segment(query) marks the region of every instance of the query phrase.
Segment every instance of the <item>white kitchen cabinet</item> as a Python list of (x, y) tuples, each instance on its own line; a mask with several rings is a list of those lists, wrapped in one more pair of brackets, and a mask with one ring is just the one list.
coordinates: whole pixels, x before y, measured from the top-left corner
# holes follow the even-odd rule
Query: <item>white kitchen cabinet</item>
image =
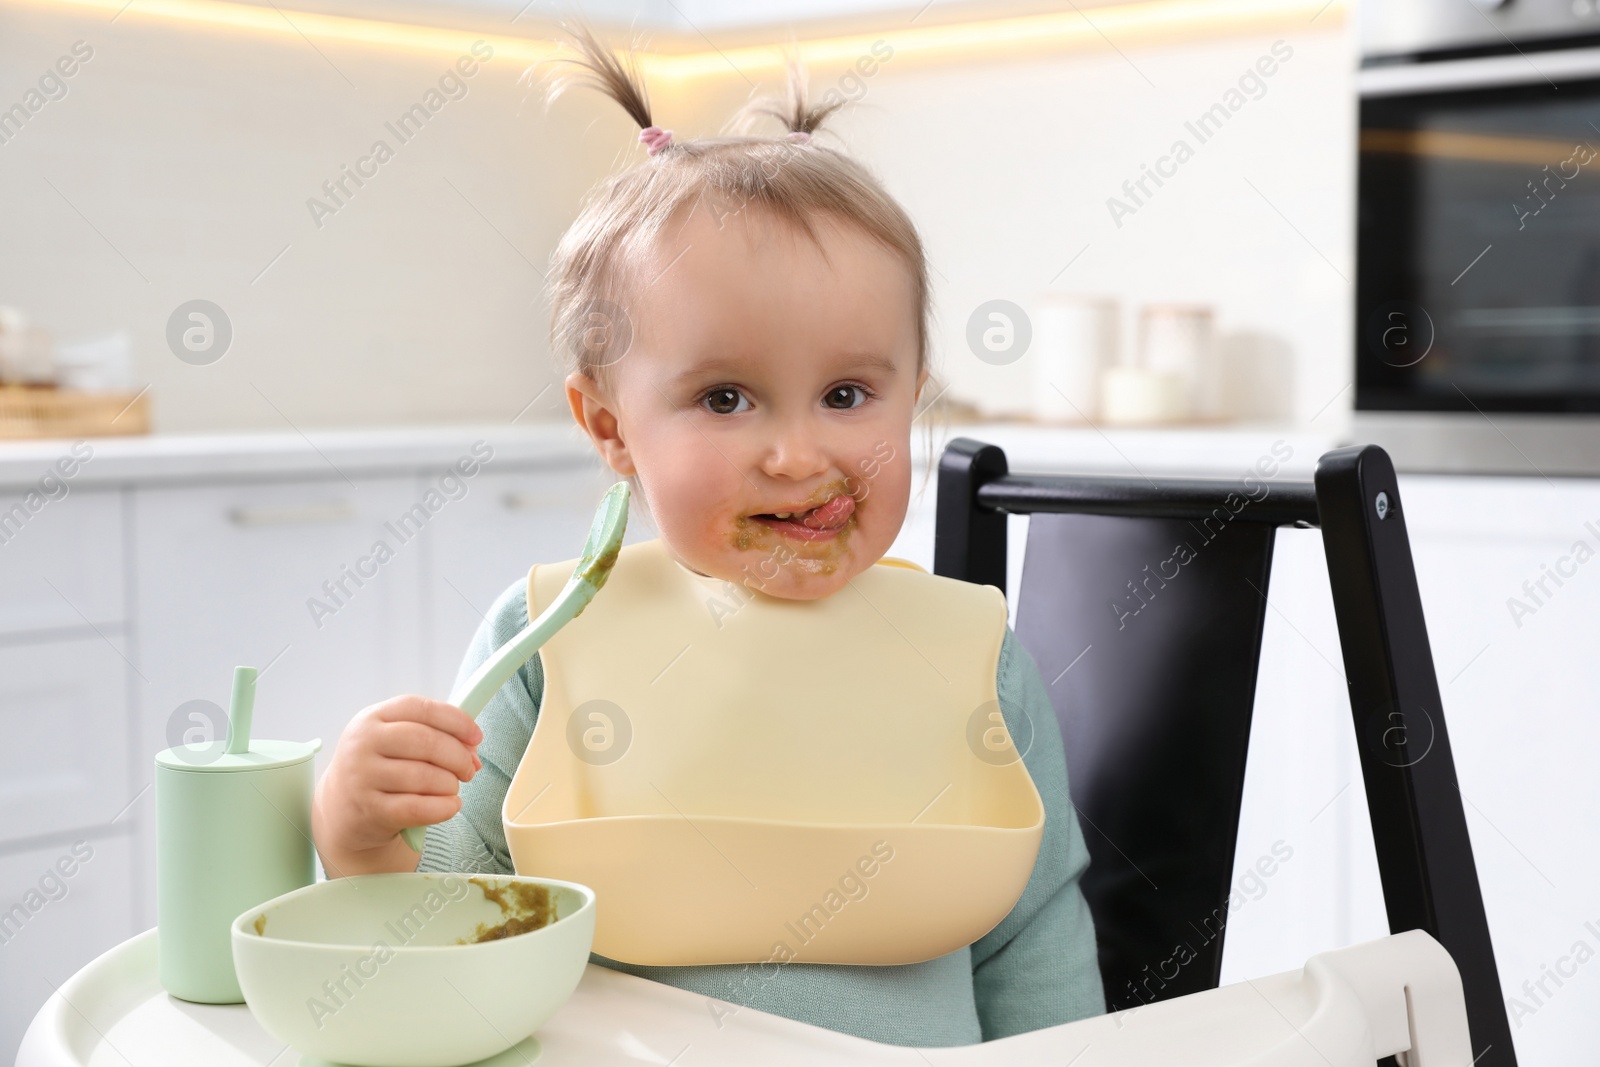
[(129, 834), (100, 832), (71, 835), (22, 851), (0, 855), (0, 1063), (12, 1064), (21, 1038), (34, 1015), (57, 986), (91, 960), (136, 932), (128, 877), (133, 837)]
[(112, 822), (133, 803), (139, 786), (131, 783), (129, 692), (131, 669), (116, 649), (98, 635), (90, 633), (67, 640), (0, 645), (0, 729), (6, 741), (0, 748), (0, 847), (21, 840)]
[[(154, 753), (181, 740), (199, 700), (225, 712), (235, 664), (260, 669), (253, 732), (257, 737), (305, 741), (322, 738), (317, 771), (324, 769), (344, 726), (360, 708), (389, 696), (422, 689), (420, 593), (423, 537), (437, 516), (413, 510), (420, 504), (415, 477), (356, 475), (353, 483), (340, 478), (240, 485), (140, 489), (134, 507), (134, 575), (141, 681), (136, 745), (143, 779), (149, 780)], [(144, 923), (154, 923), (154, 804), (148, 795), (140, 810), (139, 916)]]
[(68, 495), (42, 503), (37, 512), (28, 512), (26, 504), (31, 486), (0, 493), (0, 638), (13, 634), (35, 634), (41, 631), (100, 628), (110, 632), (119, 628), (125, 617), (123, 493), (114, 489), (83, 489), (64, 482)]
[(54, 499), (35, 497), (36, 511), (26, 508), (35, 481), (0, 493), (0, 506), (7, 514), (0, 541), (0, 727), (6, 742), (0, 749), (0, 1063), (9, 1063), (30, 1019), (58, 981), (133, 932), (130, 886), (133, 785), (130, 701), (134, 651), (127, 616), (125, 493), (117, 488), (87, 488), (73, 481), (51, 483)]
[[(1590, 1062), (1600, 1042), (1600, 978), (1591, 959), (1600, 950), (1600, 796), (1600, 777), (1594, 772), (1600, 737), (1600, 483), (1589, 478), (1402, 478), (1419, 581), (1489, 923), (1520, 1062), (1530, 1065)], [(1533, 611), (1513, 613), (1513, 599)]]
[[(531, 427), (496, 430), (496, 476), (441, 504), (426, 491), (470, 446), (474, 435), (445, 430), (320, 436), (310, 450), (301, 437), (96, 441), (94, 464), (82, 466), (66, 493), (6, 528), (0, 542), (0, 722), (7, 740), (0, 753), (0, 1063), (9, 1063), (23, 1030), (51, 988), (88, 960), (155, 921), (153, 756), (202, 724), (221, 731), (234, 665), (261, 668), (254, 734), (260, 737), (324, 741), (317, 765), (324, 767), (349, 716), (370, 702), (410, 690), (445, 696), (449, 681), (431, 689), (424, 650), (436, 643), (428, 567), (435, 556), (458, 587), (489, 599), (535, 558), (567, 558), (578, 551), (599, 492), (598, 465), (562, 431)], [(0, 510), (22, 499), (62, 448), (42, 441), (0, 449)], [(93, 850), (60, 889), (40, 879), (81, 839)], [(472, 631), (448, 628), (453, 660)]]

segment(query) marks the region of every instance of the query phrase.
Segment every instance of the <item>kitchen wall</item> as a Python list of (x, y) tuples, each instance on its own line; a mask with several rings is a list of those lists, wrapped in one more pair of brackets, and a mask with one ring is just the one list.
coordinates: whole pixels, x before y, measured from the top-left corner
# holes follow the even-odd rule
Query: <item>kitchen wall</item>
[[(890, 57), (868, 78), (824, 70), (811, 79), (818, 97), (835, 88), (860, 101), (831, 124), (846, 148), (873, 168), (916, 219), (929, 246), (940, 322), (936, 340), (953, 395), (982, 399), (994, 411), (1028, 406), (1034, 355), (1001, 367), (975, 358), (966, 341), (969, 315), (987, 300), (1008, 299), (1031, 311), (1043, 292), (1097, 293), (1122, 300), (1124, 357), (1132, 358), (1136, 307), (1149, 301), (1214, 305), (1235, 396), (1297, 422), (1341, 419), (1350, 406), (1350, 306), (1354, 240), (1354, 55), (1340, 12), (1331, 9), (1312, 23), (1300, 16), (1264, 31), (1154, 47), (1117, 48), (1109, 43), (1075, 54), (999, 58), (952, 67)], [(750, 92), (736, 74), (697, 86), (695, 129), (714, 129)], [(1173, 175), (1130, 196), (1122, 187), (1159, 164)], [(1237, 109), (1198, 136), (1189, 128), (1218, 103)], [(1180, 163), (1173, 153), (1180, 139), (1193, 151)], [(881, 41), (892, 52), (896, 31), (885, 27)], [(1271, 77), (1252, 70), (1265, 56)]]
[[(383, 126), (438, 85), (452, 57), (144, 19), (136, 5), (112, 23), (103, 9), (0, 6), (0, 101), (10, 104), (79, 39), (95, 50), (55, 100), (0, 149), (0, 195), (15, 208), (0, 225), (0, 302), (18, 305), (66, 339), (127, 328), (132, 333), (138, 383), (151, 382), (158, 430), (273, 429), (487, 419), (563, 413), (547, 342), (542, 267), (585, 190), (612, 166), (643, 158), (619, 109), (584, 93), (561, 100), (547, 117), (515, 59), (491, 58), (412, 140), (402, 144)], [(1310, 20), (1298, 8), (1274, 25), (1179, 43), (1095, 42), (1069, 51), (992, 52), (936, 61), (893, 53), (897, 32), (886, 16), (872, 75), (846, 78), (838, 61), (813, 67), (813, 87), (858, 99), (831, 123), (841, 143), (880, 174), (922, 227), (934, 266), (938, 353), (953, 395), (1001, 412), (1027, 404), (1032, 358), (999, 367), (975, 359), (965, 341), (968, 316), (983, 302), (1003, 297), (1032, 310), (1046, 290), (1120, 297), (1125, 351), (1132, 348), (1134, 307), (1148, 301), (1213, 304), (1235, 387), (1258, 415), (1327, 428), (1347, 411), (1353, 191), (1353, 57), (1341, 4)], [(662, 123), (685, 135), (714, 132), (754, 88), (777, 89), (778, 71), (768, 68), (651, 86)], [(235, 330), (229, 354), (210, 366), (188, 366), (167, 350), (166, 321), (179, 304), (202, 297), (223, 307)], [(381, 138), (396, 152), (336, 213), (315, 220), (306, 203)], [(1226, 114), (1203, 140), (1187, 127), (1215, 104)], [(1123, 189), (1158, 164), (1171, 175), (1134, 196)]]
[[(451, 73), (456, 57), (143, 18), (136, 4), (113, 23), (103, 9), (0, 5), (0, 102), (14, 103), (78, 40), (93, 51), (70, 80), (66, 97), (48, 103), (0, 148), (0, 194), (8, 208), (0, 222), (0, 303), (18, 306), (65, 339), (126, 329), (132, 333), (138, 383), (153, 382), (154, 417), (159, 430), (266, 429), (513, 417), (551, 380), (540, 271), (581, 194), (612, 159), (619, 142), (597, 127), (595, 101), (573, 98), (544, 116), (540, 99), (518, 83), (524, 64), (502, 55), (479, 62), (474, 76), (447, 83), (439, 112), (404, 142), (386, 127)], [(179, 362), (165, 343), (166, 319), (191, 299), (210, 299), (232, 320), (233, 342), (222, 360), (204, 367)], [(381, 138), (394, 152), (335, 212), (315, 219), (307, 205), (346, 166), (355, 168)], [(550, 390), (535, 407), (555, 412), (560, 390)]]

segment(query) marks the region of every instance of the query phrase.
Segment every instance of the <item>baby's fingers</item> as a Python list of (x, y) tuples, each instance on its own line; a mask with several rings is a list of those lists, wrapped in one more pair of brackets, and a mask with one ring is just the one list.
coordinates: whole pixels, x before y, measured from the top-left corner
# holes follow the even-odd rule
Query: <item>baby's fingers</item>
[(475, 745), (482, 740), (482, 730), (472, 718), (459, 708), (444, 702), (417, 696), (409, 696), (385, 702), (374, 709), (377, 718), (386, 722), (415, 721), (451, 735), (465, 745)]
[(405, 793), (445, 796), (457, 796), (461, 784), (454, 773), (431, 763), (406, 759), (382, 759), (370, 770), (365, 786), (377, 792), (398, 794)]
[(461, 781), (469, 781), (481, 765), (472, 749), (453, 736), (423, 723), (410, 721), (388, 722), (374, 740), (374, 753), (391, 760), (418, 761), (452, 772)]
[(411, 793), (379, 793), (374, 799), (373, 804), (378, 820), (397, 833), (402, 828), (430, 826), (450, 819), (461, 809), (462, 803), (458, 795), (447, 796)]

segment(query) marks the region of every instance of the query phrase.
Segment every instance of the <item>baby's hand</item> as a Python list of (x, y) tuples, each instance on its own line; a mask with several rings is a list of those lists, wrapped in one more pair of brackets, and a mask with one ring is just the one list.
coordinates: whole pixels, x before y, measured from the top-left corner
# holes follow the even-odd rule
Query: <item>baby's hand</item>
[(398, 834), (405, 827), (429, 825), (449, 819), (460, 810), (459, 783), (469, 781), (482, 765), (475, 752), (483, 731), (466, 713), (450, 704), (415, 696), (400, 696), (366, 707), (344, 729), (330, 764), (317, 787), (312, 811), (313, 837), (329, 876), (415, 869), (420, 859)]

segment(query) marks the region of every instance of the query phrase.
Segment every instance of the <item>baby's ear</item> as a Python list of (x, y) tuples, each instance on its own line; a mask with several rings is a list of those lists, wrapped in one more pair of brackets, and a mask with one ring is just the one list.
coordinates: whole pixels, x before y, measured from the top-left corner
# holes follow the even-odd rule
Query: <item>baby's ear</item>
[(602, 459), (615, 473), (625, 476), (636, 474), (630, 453), (621, 435), (620, 421), (605, 388), (583, 372), (571, 372), (565, 382), (567, 398), (575, 420), (593, 442)]

